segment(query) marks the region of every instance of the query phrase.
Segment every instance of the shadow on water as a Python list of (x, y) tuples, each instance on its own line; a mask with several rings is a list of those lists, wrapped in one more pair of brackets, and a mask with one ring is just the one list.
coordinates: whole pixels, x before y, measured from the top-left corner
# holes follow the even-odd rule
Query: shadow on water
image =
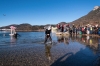
[(81, 50), (76, 53), (77, 54), (69, 53), (68, 53), (58, 59), (52, 64), (49, 66), (93, 66), (94, 64), (95, 56), (94, 58), (92, 54), (91, 56), (91, 52), (90, 55), (88, 52), (88, 55), (83, 53), (87, 51), (86, 47), (85, 49), (79, 49)]
[(67, 60), (63, 61), (64, 58), (68, 57), (73, 56), (73, 53), (69, 52), (71, 53), (68, 53), (58, 59), (51, 65), (49, 66), (65, 66), (67, 63), (66, 64)]
[(83, 49), (81, 48), (79, 52), (78, 50), (78, 52), (74, 54), (71, 52), (66, 54), (59, 58), (52, 64), (49, 66), (100, 66), (100, 38), (88, 36), (76, 35), (77, 36), (73, 35), (75, 36), (70, 35), (72, 36), (66, 36), (68, 37), (62, 36), (57, 36), (58, 42), (68, 44), (70, 44), (70, 42), (77, 42), (86, 46), (85, 49)]

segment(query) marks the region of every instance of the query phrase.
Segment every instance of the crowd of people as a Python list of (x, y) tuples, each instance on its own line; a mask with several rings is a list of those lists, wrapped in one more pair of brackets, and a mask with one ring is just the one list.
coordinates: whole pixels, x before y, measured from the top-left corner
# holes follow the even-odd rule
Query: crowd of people
[[(70, 34), (75, 34), (73, 35), (82, 34), (87, 34), (91, 35), (89, 34), (94, 35), (99, 35), (100, 37), (100, 27), (97, 25), (92, 25), (88, 24), (84, 26), (79, 26), (81, 25), (75, 26), (73, 23), (72, 25), (66, 24), (57, 24), (57, 32), (68, 32)], [(52, 31), (51, 26), (46, 26), (45, 29), (45, 39), (44, 43), (46, 43), (48, 39), (52, 42), (52, 39), (50, 35), (51, 33), (51, 29)]]
[(91, 25), (89, 24), (85, 26), (82, 26), (78, 25), (80, 26), (75, 26), (74, 24), (71, 26), (68, 25), (70, 24), (57, 24), (57, 31), (60, 32), (69, 32), (69, 34), (95, 34), (100, 35), (100, 27), (97, 25)]

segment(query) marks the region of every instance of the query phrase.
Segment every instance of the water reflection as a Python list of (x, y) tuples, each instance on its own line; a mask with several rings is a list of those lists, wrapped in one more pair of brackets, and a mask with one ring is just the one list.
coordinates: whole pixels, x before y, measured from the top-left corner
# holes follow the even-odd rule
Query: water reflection
[(12, 36), (11, 37), (11, 44), (16, 44), (17, 42), (17, 38), (16, 38)]
[[(83, 49), (82, 48), (75, 54), (72, 53), (74, 52), (69, 52), (65, 54), (59, 58), (53, 63), (49, 66), (93, 66), (94, 60), (94, 58), (92, 54), (90, 53), (88, 57), (87, 53), (83, 53), (87, 51), (87, 48)], [(92, 58), (92, 59), (91, 60), (91, 58)], [(87, 61), (87, 62), (86, 63), (86, 61)]]
[(52, 43), (47, 43), (49, 44), (45, 44), (45, 54), (48, 60), (51, 60), (51, 54), (50, 50), (52, 46)]
[(69, 44), (69, 36), (65, 36), (60, 35), (56, 37), (58, 38), (57, 39), (59, 43), (63, 43), (64, 41), (64, 44)]
[(100, 48), (98, 45), (100, 44), (100, 38), (99, 37), (85, 36), (80, 35), (76, 35), (64, 36), (61, 35), (57, 36), (57, 39), (59, 43), (70, 44), (70, 42), (68, 41), (75, 42), (79, 42), (81, 44), (86, 45), (84, 46), (88, 47), (94, 51), (94, 53), (97, 53), (98, 48)]
[[(85, 57), (89, 55), (90, 56), (90, 55), (93, 56), (94, 53), (95, 57), (93, 58), (93, 57), (88, 57), (92, 59), (93, 62), (92, 62), (93, 64), (97, 64), (98, 63), (100, 65), (100, 37), (93, 37), (94, 36), (70, 35), (70, 36), (62, 36), (60, 35), (60, 36), (57, 36), (57, 39), (59, 43), (61, 43), (61, 44), (63, 43), (66, 44), (67, 41), (69, 45), (72, 47), (72, 43), (71, 42), (78, 42), (79, 44), (81, 44), (85, 46), (85, 49), (80, 49), (80, 51), (77, 52), (77, 53), (75, 53), (75, 55), (73, 55), (70, 57), (67, 58), (66, 61), (64, 61), (64, 63), (68, 63), (66, 61), (73, 60), (68, 58), (70, 58), (74, 57), (74, 56), (77, 57), (79, 59), (79, 61), (82, 61), (83, 62), (81, 57), (80, 59), (77, 57), (78, 54), (79, 56), (83, 57), (84, 56), (84, 58), (83, 59), (87, 59), (87, 57)], [(59, 66), (59, 64), (63, 65), (63, 63), (61, 63), (61, 59), (64, 59), (62, 57), (59, 59), (56, 62), (50, 66), (55, 66), (55, 63), (58, 63), (58, 66)], [(87, 50), (92, 50), (93, 51), (93, 54), (91, 53), (91, 51), (87, 51)], [(85, 54), (86, 56), (83, 55), (81, 55), (82, 53)], [(74, 43), (74, 45), (77, 45), (77, 43)], [(69, 46), (67, 46), (68, 48)], [(91, 54), (89, 54), (90, 52)], [(65, 57), (64, 55), (63, 57)], [(75, 58), (74, 59), (77, 60)], [(74, 62), (77, 63), (77, 62)], [(78, 48), (78, 47), (77, 47)], [(67, 55), (66, 55), (67, 56)], [(90, 61), (90, 60), (89, 60)], [(95, 63), (96, 62), (96, 63)], [(66, 64), (65, 65), (66, 65)]]

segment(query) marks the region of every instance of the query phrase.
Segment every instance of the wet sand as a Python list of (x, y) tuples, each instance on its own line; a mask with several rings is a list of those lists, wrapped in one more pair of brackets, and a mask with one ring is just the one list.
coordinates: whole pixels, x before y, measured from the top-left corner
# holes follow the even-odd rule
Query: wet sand
[(97, 62), (97, 60), (96, 60), (98, 56), (94, 54), (91, 50), (92, 49), (87, 48), (86, 46), (81, 44), (77, 42), (72, 42), (71, 40), (69, 44), (59, 43), (56, 45), (46, 44), (48, 45), (42, 44), (19, 44), (3, 46), (4, 45), (0, 46), (0, 66), (95, 66)]

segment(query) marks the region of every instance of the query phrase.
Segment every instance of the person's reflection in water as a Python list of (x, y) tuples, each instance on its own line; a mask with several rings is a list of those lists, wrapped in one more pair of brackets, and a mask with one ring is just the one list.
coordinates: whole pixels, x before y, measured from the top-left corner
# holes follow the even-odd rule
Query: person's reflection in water
[(68, 37), (65, 37), (64, 39), (64, 43), (67, 44), (69, 44), (69, 40)]
[(57, 36), (58, 42), (61, 43), (59, 42), (64, 42), (64, 37), (62, 36)]
[(89, 43), (90, 36), (87, 36), (86, 44), (87, 43)]
[(18, 39), (12, 36), (11, 37), (11, 44), (16, 44), (17, 40)]
[(50, 44), (45, 44), (45, 52), (46, 56), (50, 62), (51, 59), (51, 54), (50, 50), (52, 46), (52, 43), (48, 43)]
[(98, 57), (95, 59), (95, 64), (96, 62), (95, 66), (100, 66), (100, 38), (98, 38), (98, 44), (95, 54), (97, 54)]

